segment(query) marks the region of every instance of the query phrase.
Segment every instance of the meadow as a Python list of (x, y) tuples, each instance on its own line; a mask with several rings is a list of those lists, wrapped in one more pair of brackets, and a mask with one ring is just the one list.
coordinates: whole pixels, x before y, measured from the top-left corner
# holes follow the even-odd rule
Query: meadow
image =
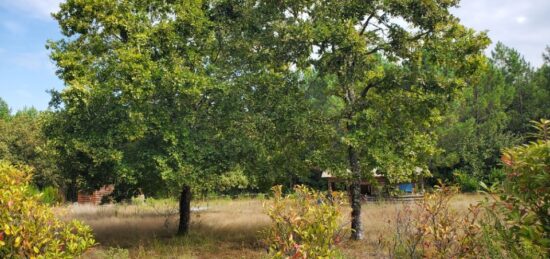
[[(267, 258), (267, 249), (262, 240), (262, 231), (271, 223), (262, 206), (270, 200), (254, 198), (240, 198), (238, 199), (220, 199), (196, 201), (193, 205), (196, 209), (192, 214), (190, 235), (183, 237), (176, 237), (177, 223), (177, 202), (170, 200), (151, 200), (129, 204), (105, 205), (101, 206), (77, 205), (59, 207), (55, 210), (66, 219), (79, 219), (91, 226), (99, 244), (85, 254), (82, 258), (247, 258)], [(344, 241), (341, 245), (345, 258), (382, 258), (386, 257), (380, 243), (381, 238), (391, 235), (394, 231), (397, 214), (409, 203), (397, 202), (364, 202), (362, 216), (365, 229), (365, 239), (361, 241)], [(468, 205), (483, 199), (480, 195), (461, 194), (452, 199), (452, 208), (459, 212), (466, 212)], [(347, 214), (341, 219), (344, 224), (349, 221)]]

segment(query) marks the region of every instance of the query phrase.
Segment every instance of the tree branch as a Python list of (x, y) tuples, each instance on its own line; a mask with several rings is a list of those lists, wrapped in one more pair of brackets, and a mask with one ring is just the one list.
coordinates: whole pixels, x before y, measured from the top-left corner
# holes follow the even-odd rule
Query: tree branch
[(365, 99), (366, 96), (369, 90), (374, 87), (380, 84), (383, 80), (378, 80), (380, 81), (372, 82), (366, 85), (361, 92), (360, 97), (361, 99)]
[(373, 49), (368, 52), (367, 51), (367, 55), (369, 55), (373, 54), (378, 51), (383, 49), (383, 47), (381, 46), (379, 46)]
[(369, 24), (371, 19), (375, 16), (376, 12), (373, 12), (367, 19), (365, 23), (363, 25), (361, 30), (359, 34), (362, 35), (363, 35), (366, 29)]

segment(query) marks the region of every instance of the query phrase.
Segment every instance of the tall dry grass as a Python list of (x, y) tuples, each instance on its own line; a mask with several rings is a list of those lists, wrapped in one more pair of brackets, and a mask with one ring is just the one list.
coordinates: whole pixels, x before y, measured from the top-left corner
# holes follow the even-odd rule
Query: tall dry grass
[[(68, 219), (80, 219), (91, 226), (100, 245), (88, 253), (84, 258), (110, 258), (117, 257), (105, 253), (113, 247), (128, 249), (130, 258), (263, 258), (267, 256), (265, 246), (261, 243), (262, 236), (261, 232), (271, 223), (264, 211), (262, 204), (264, 200), (250, 199), (240, 199), (238, 200), (219, 200), (196, 202), (192, 206), (207, 209), (192, 213), (190, 234), (185, 237), (175, 237), (178, 219), (175, 201), (157, 204), (90, 206), (68, 206), (57, 211)], [(365, 232), (365, 239), (358, 242), (343, 242), (344, 254), (350, 258), (383, 258), (379, 243), (380, 237), (392, 234), (397, 213), (405, 204), (397, 202), (364, 202), (362, 216)], [(452, 206), (458, 211), (466, 211), (469, 204), (479, 201), (483, 196), (462, 194), (453, 199)], [(350, 220), (346, 216), (343, 221)]]

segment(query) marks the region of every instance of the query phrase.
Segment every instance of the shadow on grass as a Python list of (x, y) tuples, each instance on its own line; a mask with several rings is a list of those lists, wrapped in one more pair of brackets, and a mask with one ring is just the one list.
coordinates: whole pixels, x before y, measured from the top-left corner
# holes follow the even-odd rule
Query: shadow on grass
[[(143, 215), (127, 217), (100, 217), (96, 218), (86, 217), (81, 219), (93, 229), (98, 245), (97, 249), (108, 249), (112, 247), (128, 249), (133, 258), (169, 257), (175, 254), (180, 258), (229, 258), (233, 255), (239, 257), (248, 254), (252, 258), (265, 254), (265, 246), (261, 243), (262, 236), (261, 231), (267, 227), (269, 220), (257, 215), (248, 216), (240, 213), (226, 215), (215, 213), (203, 212), (205, 213), (193, 213), (189, 234), (185, 236), (176, 236), (178, 220), (177, 216), (168, 217), (155, 215)], [(181, 257), (179, 255), (189, 255)]]

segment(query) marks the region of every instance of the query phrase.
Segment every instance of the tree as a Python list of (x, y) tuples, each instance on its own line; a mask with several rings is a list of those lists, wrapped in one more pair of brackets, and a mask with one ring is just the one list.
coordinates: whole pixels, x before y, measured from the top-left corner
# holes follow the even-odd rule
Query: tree
[(535, 119), (550, 118), (550, 104), (548, 101), (550, 98), (550, 47), (546, 47), (546, 51), (543, 55), (544, 62), (542, 66), (536, 70), (534, 75), (533, 82), (537, 86), (537, 90), (535, 95), (536, 99), (535, 114)]
[[(359, 182), (375, 169), (380, 167), (394, 182), (410, 178), (414, 168), (422, 165), (433, 149), (430, 127), (439, 115), (437, 109), (455, 89), (464, 85), (464, 78), (472, 73), (479, 62), (480, 51), (487, 43), (485, 36), (464, 28), (447, 10), (458, 2), (438, 1), (414, 2), (314, 1), (308, 0), (279, 3), (268, 1), (188, 1), (177, 3), (130, 1), (88, 1), (68, 0), (55, 15), (66, 38), (49, 44), (61, 78), (68, 88), (52, 96), (60, 121), (59, 132), (52, 137), (59, 149), (77, 162), (67, 162), (66, 168), (76, 167), (81, 182), (98, 184), (102, 178), (135, 183), (151, 182), (180, 188), (180, 233), (187, 232), (191, 188), (204, 189), (215, 185), (216, 177), (242, 165), (248, 173), (259, 167), (261, 173), (280, 167), (269, 174), (252, 174), (253, 181), (271, 182), (289, 174), (298, 175), (316, 166), (326, 167), (344, 176), (349, 168), (353, 179), (352, 206), (354, 238), (361, 239)], [(322, 86), (321, 93), (312, 92), (308, 81)], [(316, 76), (306, 80), (305, 73)], [(318, 94), (327, 98), (310, 98)]]
[(10, 115), (10, 110), (8, 105), (1, 97), (0, 100), (0, 120), (6, 120)]
[[(52, 105), (56, 110), (46, 130), (60, 158), (60, 166), (68, 180), (73, 200), (77, 189), (93, 189), (107, 183), (117, 183), (117, 188), (142, 189), (148, 194), (179, 189), (181, 205), (180, 233), (186, 232), (191, 193), (210, 191), (230, 179), (241, 179), (243, 173), (251, 186), (267, 190), (275, 183), (287, 181), (289, 185), (307, 177), (311, 171), (311, 163), (303, 163), (314, 155), (309, 145), (316, 140), (323, 129), (309, 123), (312, 111), (308, 106), (300, 105), (306, 90), (298, 83), (299, 73), (285, 74), (280, 71), (289, 71), (277, 62), (266, 62), (249, 37), (241, 37), (242, 32), (253, 32), (258, 13), (235, 14), (223, 1), (199, 1), (180, 3), (125, 1), (120, 3), (67, 1), (56, 16), (66, 39), (49, 43), (53, 60), (57, 62), (59, 75), (68, 86), (61, 92), (52, 92)], [(244, 4), (238, 7), (244, 9), (248, 6)], [(228, 177), (218, 178), (227, 173)]]
[[(456, 18), (449, 13), (448, 9), (457, 5), (457, 1), (373, 1), (312, 1), (304, 0), (285, 3), (276, 3), (269, 1), (256, 1), (247, 5), (246, 13), (253, 13), (250, 24), (255, 24), (254, 30), (246, 30), (245, 35), (267, 63), (278, 64), (281, 73), (293, 73), (293, 70), (304, 71), (311, 69), (327, 84), (322, 93), (327, 96), (335, 116), (323, 121), (332, 126), (332, 137), (331, 148), (322, 150), (331, 170), (352, 180), (352, 226), (354, 239), (362, 239), (360, 191), (360, 181), (374, 170), (380, 168), (394, 181), (411, 178), (415, 167), (421, 166), (428, 155), (433, 151), (429, 129), (438, 116), (438, 108), (452, 92), (464, 85), (464, 79), (475, 70), (480, 60), (481, 50), (489, 43), (484, 34), (478, 34), (461, 26)], [(229, 10), (239, 10), (236, 3), (232, 5), (228, 2)]]
[(453, 173), (460, 185), (466, 190), (476, 190), (480, 181), (491, 184), (503, 180), (504, 175), (500, 161), (500, 150), (526, 140), (525, 133), (528, 129), (526, 125), (529, 120), (544, 118), (550, 115), (548, 111), (548, 103), (549, 93), (546, 81), (548, 70), (546, 64), (536, 70), (532, 68), (517, 51), (498, 42), (488, 61), (476, 73), (469, 82), (472, 87), (464, 89), (456, 100), (451, 104), (445, 116), (444, 123), (438, 128), (439, 147), (444, 151), (432, 161), (432, 166), (438, 177), (447, 178)]
[(29, 166), (33, 171), (33, 183), (41, 188), (48, 186), (57, 186), (60, 180), (56, 172), (56, 166), (53, 160), (52, 151), (49, 147), (42, 131), (44, 123), (47, 119), (47, 115), (43, 112), (39, 112), (34, 108), (26, 108), (16, 112), (14, 115), (7, 114), (6, 119), (0, 119), (0, 160), (5, 160), (13, 164), (21, 164)]
[(230, 145), (223, 145), (231, 140), (226, 138), (225, 121), (232, 118), (230, 108), (236, 107), (227, 102), (226, 83), (215, 79), (216, 67), (214, 61), (219, 49), (212, 28), (214, 24), (208, 16), (209, 2), (200, 0), (172, 2), (160, 1), (88, 1), (70, 0), (60, 5), (60, 11), (54, 15), (65, 38), (48, 44), (52, 51), (51, 56), (58, 66), (58, 75), (66, 83), (66, 88), (60, 92), (52, 92), (52, 105), (57, 110), (50, 126), (50, 138), (63, 159), (61, 166), (71, 181), (72, 188), (95, 188), (106, 183), (115, 183), (119, 186), (136, 186), (143, 187), (152, 194), (164, 190), (174, 192), (176, 188), (180, 195), (180, 217), (179, 234), (186, 234), (189, 227), (191, 193), (214, 188), (219, 175), (233, 170), (237, 166), (229, 162), (236, 152), (231, 153)]
[(539, 99), (545, 97), (537, 83), (533, 80), (535, 71), (531, 66), (518, 51), (506, 46), (499, 42), (492, 53), (491, 61), (503, 74), (506, 84), (510, 85), (514, 94), (514, 98), (508, 110), (511, 119), (509, 127), (511, 131), (517, 135), (524, 135), (529, 131), (528, 124), (530, 120), (536, 120), (545, 116), (541, 113), (541, 109), (548, 102), (544, 99)]
[(484, 64), (469, 81), (470, 87), (463, 89), (454, 102), (450, 104), (445, 115), (444, 123), (439, 126), (437, 131), (438, 139), (438, 147), (442, 149), (441, 154), (435, 157), (431, 165), (438, 178), (450, 178), (452, 172), (456, 177), (458, 182), (465, 191), (472, 191), (477, 189), (479, 181), (490, 183), (501, 180), (502, 172), (496, 169), (500, 166), (499, 154), (501, 150), (516, 143), (518, 139), (509, 130), (509, 124), (511, 117), (508, 112), (514, 98), (514, 87), (506, 83), (502, 72), (487, 60)]

